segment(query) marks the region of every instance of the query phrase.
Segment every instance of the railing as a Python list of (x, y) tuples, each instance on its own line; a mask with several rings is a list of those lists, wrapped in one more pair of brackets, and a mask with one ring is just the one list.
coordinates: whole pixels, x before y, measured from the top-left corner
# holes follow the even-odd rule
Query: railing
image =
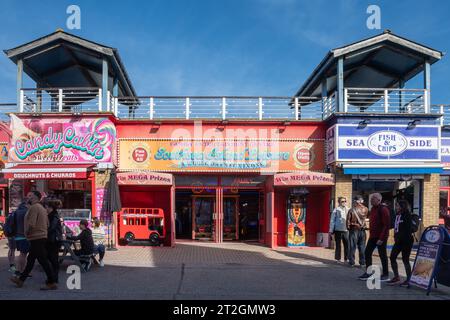
[(450, 104), (441, 104), (439, 105), (431, 105), (430, 110), (431, 113), (434, 114), (440, 114), (444, 115), (440, 118), (440, 125), (443, 126), (449, 126), (450, 124)]
[(322, 100), (318, 98), (266, 97), (136, 97), (122, 97), (115, 99), (114, 109), (117, 117), (123, 119), (211, 119), (234, 120), (238, 119), (255, 120), (322, 120)]
[[(107, 100), (106, 106), (102, 106), (102, 90), (98, 88), (35, 88), (33, 89), (23, 89), (20, 91), (19, 112), (37, 113), (52, 112), (67, 112), (76, 113), (87, 112), (110, 111), (110, 99)], [(110, 96), (108, 91), (108, 97)]]
[(0, 121), (9, 121), (9, 119), (8, 114), (10, 113), (17, 112), (17, 104), (13, 103), (2, 103), (4, 104), (0, 104)]
[[(166, 97), (162, 96), (130, 97), (113, 97), (108, 90), (106, 95), (107, 99), (103, 100), (102, 89), (98, 88), (33, 88), (35, 89), (21, 89), (19, 103), (16, 109), (14, 104), (0, 105), (2, 113), (1, 117), (7, 118), (3, 113), (14, 112), (41, 113), (48, 112), (66, 112), (70, 113), (93, 112), (111, 112), (121, 119), (181, 119), (258, 120), (322, 120), (327, 118), (338, 111), (338, 95), (335, 91), (328, 97), (322, 99), (315, 97), (236, 97), (232, 96), (222, 97)], [(450, 114), (450, 106), (427, 106), (428, 92), (422, 89), (351, 88), (345, 88), (343, 98), (344, 104), (340, 112), (351, 113), (437, 113)], [(445, 115), (442, 119), (442, 124), (450, 124), (450, 120)]]
[(376, 89), (372, 88), (344, 88), (344, 112), (353, 113), (359, 112), (370, 113), (427, 113), (427, 91), (423, 89), (386, 89), (380, 88)]

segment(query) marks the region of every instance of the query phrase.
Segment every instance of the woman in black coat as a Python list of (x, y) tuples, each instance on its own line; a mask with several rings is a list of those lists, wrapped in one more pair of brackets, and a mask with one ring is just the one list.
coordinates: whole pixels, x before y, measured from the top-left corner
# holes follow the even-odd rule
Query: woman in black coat
[(387, 284), (392, 285), (397, 284), (401, 282), (398, 271), (397, 257), (401, 251), (402, 259), (406, 271), (407, 279), (399, 285), (409, 287), (409, 281), (411, 277), (411, 273), (410, 256), (414, 241), (412, 225), (412, 216), (409, 204), (406, 200), (401, 200), (396, 203), (395, 210), (396, 208), (396, 214), (394, 232), (394, 238), (395, 242), (391, 252), (390, 259), (392, 268), (395, 276)]
[(48, 259), (52, 265), (52, 269), (55, 273), (54, 278), (58, 284), (59, 264), (59, 252), (61, 245), (62, 236), (63, 232), (60, 218), (57, 210), (61, 208), (62, 204), (60, 200), (56, 199), (46, 199), (44, 202), (44, 206), (48, 213), (49, 225), (46, 246), (48, 257)]

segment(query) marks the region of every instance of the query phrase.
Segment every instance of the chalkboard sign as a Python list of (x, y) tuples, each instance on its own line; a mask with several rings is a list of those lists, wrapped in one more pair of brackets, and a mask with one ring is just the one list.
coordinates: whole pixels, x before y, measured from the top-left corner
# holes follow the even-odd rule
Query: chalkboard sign
[(427, 290), (427, 295), (429, 294), (433, 281), (436, 281), (436, 276), (439, 272), (441, 257), (441, 253), (446, 234), (446, 230), (438, 226), (432, 226), (425, 229), (422, 235), (417, 252), (411, 278), (409, 283)]

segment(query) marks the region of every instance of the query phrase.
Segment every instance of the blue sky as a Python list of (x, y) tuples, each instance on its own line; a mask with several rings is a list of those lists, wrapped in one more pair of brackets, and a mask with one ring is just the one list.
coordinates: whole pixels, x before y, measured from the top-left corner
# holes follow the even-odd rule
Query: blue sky
[[(390, 29), (395, 33), (447, 53), (450, 45), (450, 2), (433, 0), (386, 1), (328, 0), (228, 0), (216, 1), (212, 0), (86, 1), (61, 1), (0, 0), (0, 49), (8, 49), (55, 31), (58, 27), (77, 35), (118, 49), (138, 95), (225, 95), (288, 96), (294, 94), (329, 50), (380, 33), (382, 30), (369, 30), (366, 26), (368, 4), (376, 4), (381, 7), (382, 19), (382, 29)], [(432, 103), (450, 103), (450, 56), (446, 56), (432, 67)], [(16, 67), (2, 52), (0, 58), (0, 103), (15, 102), (15, 87)], [(81, 7), (81, 30), (66, 30), (66, 9), (72, 3)], [(409, 85), (416, 88), (422, 85), (422, 79), (417, 79)]]

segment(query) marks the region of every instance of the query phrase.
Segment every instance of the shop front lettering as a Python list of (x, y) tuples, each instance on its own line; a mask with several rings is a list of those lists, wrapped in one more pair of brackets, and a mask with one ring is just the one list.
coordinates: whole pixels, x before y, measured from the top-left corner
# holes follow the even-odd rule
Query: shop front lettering
[(84, 136), (77, 135), (73, 126), (65, 129), (63, 133), (54, 133), (53, 128), (49, 128), (47, 133), (43, 136), (34, 137), (27, 141), (17, 140), (15, 144), (15, 152), (19, 159), (24, 160), (31, 155), (46, 149), (52, 149), (53, 153), (58, 154), (63, 147), (75, 149), (84, 152), (98, 160), (102, 159), (104, 155), (104, 151), (98, 140), (93, 133), (89, 133)]
[(149, 175), (142, 175), (136, 174), (138, 175), (132, 175), (122, 176), (118, 179), (121, 181), (126, 182), (124, 181), (137, 182), (148, 182), (155, 181), (162, 182), (171, 183), (171, 180), (168, 178), (159, 176)]
[(433, 147), (432, 141), (430, 140), (412, 139), (410, 140), (409, 141), (409, 145), (412, 147), (429, 147), (427, 148)]
[(76, 173), (71, 172), (57, 173), (53, 173), (55, 172), (51, 173), (15, 173), (13, 176), (14, 179), (41, 179), (70, 178), (77, 178)]
[(170, 151), (163, 147), (159, 148), (154, 157), (155, 160), (182, 160), (186, 161), (191, 160), (191, 161), (198, 160), (253, 160), (257, 161), (268, 160), (280, 160), (287, 161), (290, 157), (290, 152), (275, 152), (265, 151), (261, 152), (256, 149), (245, 148), (244, 152), (232, 152), (226, 149), (225, 148), (222, 152), (220, 148), (214, 148), (207, 152), (192, 152), (188, 149), (174, 151)]
[(387, 156), (391, 156), (395, 155), (400, 154), (406, 150), (408, 146), (407, 140), (405, 136), (399, 132), (383, 131), (379, 131), (369, 136), (368, 141), (368, 146), (369, 150), (379, 155)]

